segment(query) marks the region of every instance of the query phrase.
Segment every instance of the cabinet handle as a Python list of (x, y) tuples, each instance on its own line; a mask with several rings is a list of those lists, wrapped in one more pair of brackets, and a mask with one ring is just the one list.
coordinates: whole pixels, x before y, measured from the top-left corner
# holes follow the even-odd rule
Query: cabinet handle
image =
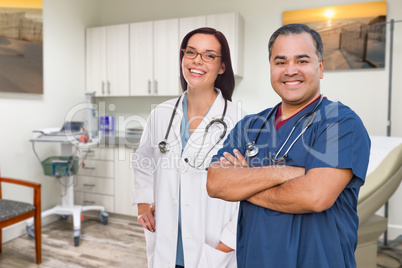
[(158, 82), (159, 81), (155, 80), (155, 94), (158, 95)]
[(152, 80), (148, 79), (148, 93), (150, 96), (152, 92), (151, 91), (151, 81)]
[(108, 80), (107, 85), (107, 89), (109, 96), (111, 92), (110, 89), (110, 83)]
[(83, 186), (89, 187), (93, 187), (96, 185), (94, 184), (83, 184)]
[(83, 204), (89, 204), (87, 205), (92, 204), (90, 205), (95, 204), (95, 201), (89, 201), (85, 200), (84, 199)]
[(106, 94), (105, 93), (104, 87), (105, 85), (104, 81), (102, 81), (102, 95)]
[(89, 170), (95, 170), (95, 167), (89, 167), (85, 166), (81, 168)]

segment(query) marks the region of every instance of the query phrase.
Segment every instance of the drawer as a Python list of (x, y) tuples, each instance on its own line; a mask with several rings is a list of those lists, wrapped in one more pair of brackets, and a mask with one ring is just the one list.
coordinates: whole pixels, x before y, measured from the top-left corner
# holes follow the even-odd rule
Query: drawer
[(76, 186), (75, 184), (74, 190), (77, 191), (85, 192), (90, 193), (94, 193), (110, 195), (114, 195), (114, 180), (110, 178), (92, 177), (82, 176), (78, 176)]
[(83, 168), (79, 168), (78, 173), (78, 175), (102, 177), (114, 178), (114, 162), (110, 161), (96, 160), (90, 160), (88, 159), (84, 161), (85, 163), (85, 167)]
[(82, 159), (85, 158), (85, 160), (89, 160), (93, 159), (100, 160), (109, 160), (113, 161), (114, 159), (114, 149), (112, 148), (90, 148), (86, 149), (80, 150), (80, 155), (78, 156)]
[(109, 212), (114, 212), (114, 197), (112, 196), (97, 194), (81, 192), (75, 192), (74, 197), (74, 202), (76, 205), (89, 206), (104, 206), (106, 211)]

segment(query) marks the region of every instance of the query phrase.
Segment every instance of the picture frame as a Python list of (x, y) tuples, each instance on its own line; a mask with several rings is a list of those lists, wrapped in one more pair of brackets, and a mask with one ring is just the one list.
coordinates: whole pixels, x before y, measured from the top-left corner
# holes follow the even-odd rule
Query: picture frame
[(15, 93), (43, 94), (43, 18), (42, 13), (43, 5), (42, 0), (22, 1), (0, 1), (0, 59), (1, 63), (0, 68), (0, 92)]
[(344, 5), (287, 11), (283, 12), (283, 25), (295, 23), (302, 23), (317, 31), (321, 36), (324, 47), (324, 66), (325, 70), (375, 69), (384, 68), (385, 64), (386, 38), (386, 1), (372, 2)]

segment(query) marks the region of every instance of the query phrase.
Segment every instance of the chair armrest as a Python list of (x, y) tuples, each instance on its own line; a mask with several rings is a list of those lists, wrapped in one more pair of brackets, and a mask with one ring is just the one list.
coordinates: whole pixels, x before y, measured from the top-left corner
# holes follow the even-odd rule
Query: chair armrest
[[(3, 182), (8, 183), (29, 187), (34, 189), (34, 198), (33, 203), (35, 207), (41, 207), (41, 185), (42, 184), (29, 181), (18, 179), (2, 177), (0, 177), (0, 185), (2, 181)], [(0, 187), (0, 198), (2, 198), (1, 188), (1, 184)]]

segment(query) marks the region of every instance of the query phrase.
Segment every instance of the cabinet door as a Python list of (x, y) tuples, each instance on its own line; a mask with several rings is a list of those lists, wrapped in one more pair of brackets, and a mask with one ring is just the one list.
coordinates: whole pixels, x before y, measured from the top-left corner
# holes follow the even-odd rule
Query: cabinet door
[(186, 35), (191, 31), (201, 27), (205, 27), (206, 25), (206, 16), (198, 16), (196, 17), (180, 18), (179, 21), (179, 46), (180, 46), (182, 41), (185, 36)]
[(229, 44), (233, 70), (236, 76), (243, 76), (243, 58), (244, 36), (244, 22), (242, 18), (236, 13), (223, 13), (225, 14), (207, 15), (207, 25), (216, 29), (222, 32), (225, 36)]
[(107, 34), (106, 27), (98, 27), (94, 28), (88, 28), (86, 31), (86, 60), (87, 64), (86, 71), (86, 91), (96, 91), (96, 96), (104, 96), (106, 93), (105, 88), (107, 80), (106, 75), (106, 63), (107, 53), (106, 51), (107, 47), (106, 42)]
[(130, 23), (130, 94), (138, 96), (148, 96), (153, 94), (153, 25), (153, 21), (148, 22)]
[(132, 207), (132, 195), (134, 188), (134, 177), (130, 159), (131, 159), (131, 154), (135, 151), (126, 147), (119, 147), (115, 149), (115, 171), (116, 169), (115, 178), (115, 195), (115, 213), (131, 216), (136, 216), (138, 215), (136, 206)]
[(106, 86), (106, 94), (112, 96), (129, 96), (129, 25), (127, 24), (121, 25), (107, 26), (107, 72), (108, 82)]
[(179, 77), (179, 36), (178, 38), (179, 32), (178, 19), (166, 20), (154, 21), (154, 78), (155, 82), (154, 89), (154, 94), (162, 96), (176, 96), (180, 94)]

